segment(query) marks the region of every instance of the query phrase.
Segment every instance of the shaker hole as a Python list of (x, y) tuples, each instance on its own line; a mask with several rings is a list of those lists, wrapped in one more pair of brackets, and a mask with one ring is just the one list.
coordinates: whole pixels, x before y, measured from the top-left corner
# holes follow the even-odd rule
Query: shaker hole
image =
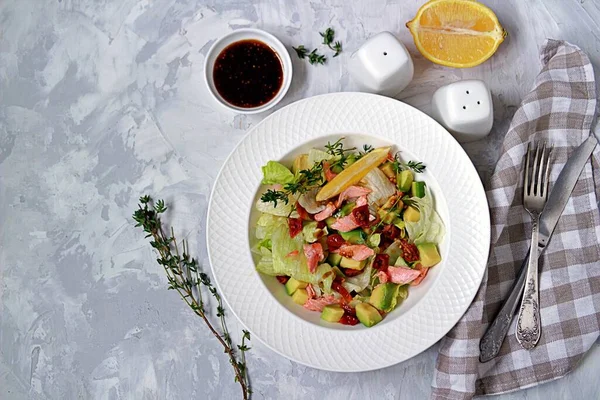
[(464, 107), (462, 108), (466, 110), (466, 106), (462, 106)]
[(467, 89), (466, 94), (469, 94), (469, 91)]
[(387, 52), (383, 52), (383, 55), (386, 56), (387, 56)]
[(480, 105), (480, 101), (477, 101), (477, 104)]

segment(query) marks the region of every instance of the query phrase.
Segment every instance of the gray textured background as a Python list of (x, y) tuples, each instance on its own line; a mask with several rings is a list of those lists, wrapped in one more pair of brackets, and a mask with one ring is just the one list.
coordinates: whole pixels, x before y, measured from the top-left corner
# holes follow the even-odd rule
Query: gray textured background
[[(284, 104), (316, 94), (356, 89), (346, 70), (346, 59), (366, 38), (384, 29), (394, 32), (409, 48), (415, 59), (416, 77), (400, 98), (427, 112), (432, 91), (443, 84), (465, 78), (483, 78), (494, 92), (495, 122), (492, 136), (466, 147), (484, 180), (489, 176), (511, 117), (539, 68), (537, 50), (546, 37), (570, 40), (586, 50), (600, 72), (600, 4), (593, 0), (542, 0), (483, 1), (493, 7), (509, 35), (495, 57), (475, 69), (457, 70), (433, 65), (418, 55), (405, 24), (423, 1), (409, 0), (261, 1), (256, 4), (240, 0), (203, 1), (173, 0), (60, 1), (2, 0), (0, 10), (0, 399), (132, 399), (235, 398), (239, 393), (230, 368), (217, 343), (174, 293), (166, 290), (165, 279), (141, 233), (133, 227), (130, 217), (140, 195), (148, 192), (173, 204), (170, 216), (179, 231), (187, 235), (202, 265), (208, 270), (204, 238), (207, 201), (217, 170), (244, 132), (266, 115), (247, 117), (223, 112), (209, 99), (202, 78), (204, 57), (212, 41), (238, 27), (258, 27), (274, 33), (288, 46), (321, 42), (317, 32), (333, 25), (344, 44), (344, 53), (324, 66), (314, 67), (293, 57), (295, 77)], [(314, 370), (283, 359), (255, 340), (249, 361), (256, 398), (315, 399), (420, 399), (429, 395), (436, 347), (404, 363), (384, 370), (361, 374), (338, 374)], [(503, 397), (507, 399), (585, 399), (598, 397), (599, 345), (573, 374), (559, 381)], [(240, 330), (236, 320), (229, 320), (234, 333)]]

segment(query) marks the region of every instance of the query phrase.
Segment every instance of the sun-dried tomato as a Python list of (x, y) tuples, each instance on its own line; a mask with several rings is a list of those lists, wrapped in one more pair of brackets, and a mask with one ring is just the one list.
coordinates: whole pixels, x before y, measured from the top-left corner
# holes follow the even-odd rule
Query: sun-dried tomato
[(276, 276), (276, 278), (279, 282), (280, 283), (285, 285), (289, 279), (289, 277), (287, 276)]
[(377, 254), (374, 259), (373, 268), (379, 270), (383, 271), (387, 271), (387, 270), (389, 266), (389, 262), (390, 256), (387, 254)]
[(299, 215), (299, 218), (303, 220), (311, 220), (313, 219), (312, 215), (307, 212), (302, 206), (299, 202), (296, 202), (295, 208)]
[(341, 235), (337, 234), (332, 234), (327, 236), (327, 244), (329, 251), (331, 251), (339, 249), (345, 242)]
[(413, 244), (408, 242), (407, 240), (403, 239), (404, 240), (400, 240), (400, 246), (403, 252), (403, 254), (402, 258), (407, 262), (413, 262), (419, 260), (419, 253), (417, 247)]
[(365, 205), (357, 207), (356, 207), (352, 210), (352, 214), (353, 218), (358, 225), (363, 228), (365, 228), (369, 227), (371, 223), (369, 220), (369, 209), (367, 204), (365, 204)]
[(318, 221), (317, 223), (317, 227), (318, 229), (322, 229), (326, 227), (326, 225), (325, 221)]
[(344, 309), (346, 314), (355, 315), (356, 315), (356, 313), (355, 308), (351, 307), (348, 303), (343, 303), (339, 305)]
[(340, 281), (337, 280), (332, 283), (332, 289), (340, 294), (345, 302), (350, 302), (352, 301), (352, 297), (348, 291), (344, 288)]
[(382, 236), (387, 239), (392, 240), (397, 239), (400, 235), (400, 229), (394, 225), (385, 225), (382, 231)]
[(344, 314), (340, 320), (339, 319), (339, 323), (346, 325), (351, 325), (353, 326), (358, 324), (359, 322), (358, 318), (355, 316), (348, 313), (344, 313)]
[(300, 218), (288, 218), (288, 225), (289, 229), (290, 237), (293, 238), (299, 234), (302, 230), (302, 219)]

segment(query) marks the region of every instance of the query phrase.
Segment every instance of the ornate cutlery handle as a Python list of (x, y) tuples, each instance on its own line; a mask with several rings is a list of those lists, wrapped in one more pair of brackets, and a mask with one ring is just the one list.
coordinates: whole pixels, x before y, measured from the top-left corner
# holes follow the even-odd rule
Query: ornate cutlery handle
[(523, 348), (528, 349), (532, 349), (539, 341), (541, 334), (541, 326), (539, 302), (538, 279), (538, 234), (539, 214), (532, 213), (532, 231), (530, 251), (525, 288), (517, 321), (516, 332), (516, 338)]
[(500, 310), (490, 325), (480, 341), (480, 362), (486, 362), (497, 356), (508, 331), (524, 287), (529, 257), (529, 252), (523, 262), (519, 274), (509, 295), (504, 302)]

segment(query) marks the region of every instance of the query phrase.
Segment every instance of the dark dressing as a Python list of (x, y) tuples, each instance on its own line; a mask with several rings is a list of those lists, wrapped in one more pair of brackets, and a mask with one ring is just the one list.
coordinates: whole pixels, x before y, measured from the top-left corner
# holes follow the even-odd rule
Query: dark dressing
[(276, 52), (266, 44), (257, 40), (243, 40), (231, 44), (221, 51), (215, 62), (213, 73), (213, 77), (216, 89), (223, 99), (234, 106), (245, 108), (252, 108), (260, 106), (272, 100), (277, 94), (282, 86), (283, 76), (282, 62)]

